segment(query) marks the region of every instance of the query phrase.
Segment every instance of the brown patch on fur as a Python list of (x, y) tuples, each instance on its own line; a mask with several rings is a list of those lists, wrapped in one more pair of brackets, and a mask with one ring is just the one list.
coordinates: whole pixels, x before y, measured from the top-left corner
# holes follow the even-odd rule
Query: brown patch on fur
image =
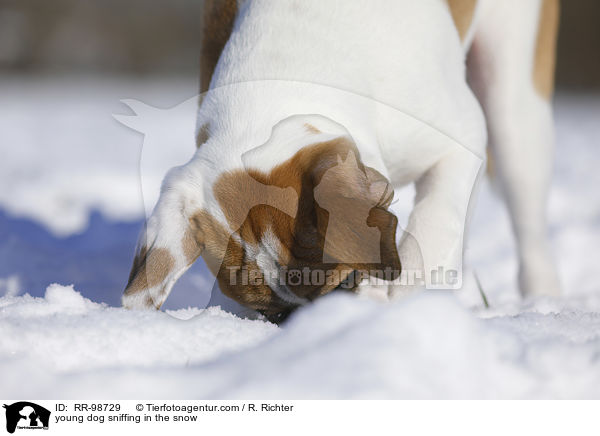
[(166, 248), (154, 248), (148, 251), (147, 247), (144, 246), (134, 260), (128, 283), (125, 291), (125, 295), (129, 295), (149, 289), (162, 283), (173, 269), (174, 265), (174, 259)]
[(246, 219), (250, 210), (258, 206), (269, 206), (283, 211), (289, 215), (295, 215), (297, 210), (297, 194), (290, 187), (290, 183), (275, 184), (261, 178), (253, 177), (258, 173), (253, 171), (247, 172), (242, 170), (223, 174), (215, 184), (214, 189), (215, 196), (218, 201), (231, 229), (237, 230)]
[(305, 123), (304, 125), (307, 130), (311, 133), (315, 134), (319, 134), (322, 133), (319, 129), (312, 125), (308, 123)]
[(228, 245), (231, 232), (212, 215), (207, 210), (200, 210), (190, 218), (190, 225), (183, 240), (184, 250), (187, 259), (191, 264), (201, 253), (213, 275), (216, 275), (221, 265), (221, 260), (225, 257), (225, 253)]
[(196, 139), (196, 145), (198, 148), (203, 144), (207, 142), (210, 136), (209, 131), (209, 127), (210, 127), (208, 123), (205, 123), (199, 128), (198, 133)]
[[(263, 237), (267, 231), (273, 232), (281, 245), (278, 262), (289, 270), (302, 270), (343, 271), (338, 280), (321, 285), (301, 284), (287, 286), (296, 296), (310, 300), (331, 291), (355, 269), (382, 270), (389, 267), (399, 274), (400, 264), (395, 243), (396, 217), (385, 209), (392, 200), (384, 177), (371, 168), (364, 167), (354, 144), (345, 137), (306, 147), (267, 174), (256, 170), (230, 172), (222, 176), (214, 185), (215, 196), (231, 227), (245, 243), (259, 249)], [(230, 285), (228, 266), (245, 266), (262, 274), (253, 259), (246, 259), (240, 245), (231, 238), (219, 273), (221, 288), (224, 293), (242, 304), (267, 313), (275, 313), (290, 307), (266, 286), (249, 286)], [(359, 229), (379, 228), (380, 236), (369, 249), (376, 250), (382, 260), (378, 263), (344, 262), (364, 250), (368, 244), (358, 233)], [(340, 159), (350, 159), (356, 155), (354, 171), (341, 172), (325, 184), (319, 198), (327, 198), (328, 210), (323, 209), (315, 198), (315, 189), (329, 170), (339, 165)], [(323, 263), (330, 213), (334, 208), (343, 219), (337, 223), (327, 257), (332, 261)], [(362, 214), (353, 213), (359, 209), (366, 213)], [(382, 187), (373, 191), (372, 186)], [(289, 195), (290, 189), (295, 195)]]
[[(200, 210), (190, 220), (190, 227), (184, 239), (184, 251), (189, 262), (193, 262), (201, 253), (211, 272), (215, 275), (224, 294), (247, 307), (257, 310), (272, 310), (277, 311), (285, 309), (286, 304), (278, 298), (264, 282), (261, 271), (256, 262), (245, 259), (243, 247), (232, 236), (232, 232), (223, 225), (205, 210)], [(259, 280), (245, 280), (240, 269), (244, 265), (249, 274), (254, 274)], [(233, 273), (234, 280), (230, 280)]]
[(185, 232), (184, 236), (182, 240), (182, 250), (188, 264), (192, 263), (201, 255), (202, 249), (201, 241), (197, 240), (199, 236), (196, 232), (193, 231), (192, 227), (188, 227)]
[(237, 0), (204, 0), (203, 23), (203, 39), (200, 60), (200, 67), (201, 81), (200, 92), (202, 93), (208, 90), (213, 73), (223, 49), (231, 34), (237, 12)]
[(554, 89), (554, 80), (556, 61), (556, 45), (559, 25), (560, 7), (559, 0), (543, 0), (540, 13), (533, 74), (533, 81), (537, 90), (540, 95), (549, 100), (552, 96)]
[(471, 26), (474, 16), (475, 10), (478, 0), (447, 0), (455, 24), (462, 42), (465, 39)]

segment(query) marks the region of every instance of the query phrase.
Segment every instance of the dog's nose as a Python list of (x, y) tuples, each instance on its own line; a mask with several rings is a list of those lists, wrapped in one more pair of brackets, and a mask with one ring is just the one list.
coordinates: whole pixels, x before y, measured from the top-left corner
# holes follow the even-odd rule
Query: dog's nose
[(267, 311), (259, 311), (268, 321), (274, 324), (280, 325), (287, 320), (287, 319), (292, 313), (295, 309), (296, 308), (290, 308), (279, 312), (273, 314), (273, 313), (269, 314), (265, 313)]

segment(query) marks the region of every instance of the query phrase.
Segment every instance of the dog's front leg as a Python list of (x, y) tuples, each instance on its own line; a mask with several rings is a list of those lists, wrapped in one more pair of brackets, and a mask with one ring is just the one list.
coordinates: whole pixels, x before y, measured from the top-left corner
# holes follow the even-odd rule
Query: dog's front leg
[(399, 249), (400, 260), (402, 264), (402, 276), (389, 288), (390, 297), (395, 298), (422, 288), (433, 289), (459, 289), (462, 285), (462, 273), (463, 241), (468, 213), (470, 208), (477, 179), (485, 161), (467, 149), (457, 146), (454, 150), (446, 155), (417, 180), (415, 203), (405, 232), (400, 242)]

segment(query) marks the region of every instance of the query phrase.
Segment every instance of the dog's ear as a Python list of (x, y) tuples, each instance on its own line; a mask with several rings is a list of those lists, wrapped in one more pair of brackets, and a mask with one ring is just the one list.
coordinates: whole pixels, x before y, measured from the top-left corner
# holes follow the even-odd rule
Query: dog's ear
[(385, 177), (374, 169), (364, 165), (356, 147), (350, 139), (344, 137), (326, 144), (321, 144), (312, 163), (311, 176), (315, 205), (316, 228), (324, 239), (323, 254), (323, 262), (348, 265), (356, 269), (379, 270), (389, 268), (393, 269), (396, 278), (400, 271), (400, 263), (396, 246), (396, 234), (397, 218), (387, 210), (393, 199), (393, 190)]
[(157, 204), (152, 214), (147, 220), (140, 236), (128, 282), (122, 298), (123, 307), (140, 309), (153, 308), (158, 309), (163, 304), (176, 281), (202, 253), (204, 241), (203, 233), (195, 219), (187, 215), (185, 191), (177, 188), (177, 183), (170, 183), (167, 177)]

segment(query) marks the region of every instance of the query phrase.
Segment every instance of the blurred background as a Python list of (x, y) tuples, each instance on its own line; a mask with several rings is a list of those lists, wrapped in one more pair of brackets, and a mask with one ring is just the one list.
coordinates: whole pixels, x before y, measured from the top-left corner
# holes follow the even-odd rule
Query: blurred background
[[(139, 185), (139, 161), (144, 137), (118, 123), (111, 114), (131, 112), (119, 101), (130, 97), (160, 108), (169, 108), (197, 94), (199, 88), (202, 0), (0, 0), (0, 209), (0, 295), (43, 295), (49, 283), (73, 284), (84, 296), (116, 306), (128, 277), (134, 246), (144, 216)], [(563, 0), (557, 71), (557, 122), (559, 145), (556, 182), (551, 203), (551, 229), (556, 253), (578, 253), (560, 264), (568, 292), (587, 292), (599, 287), (586, 279), (597, 270), (597, 257), (588, 254), (600, 245), (600, 205), (592, 188), (600, 184), (596, 163), (598, 159), (600, 100), (596, 93), (600, 88), (600, 2), (596, 0)], [(482, 202), (496, 221), (481, 219), (484, 223), (473, 231), (494, 244), (484, 246), (475, 244), (469, 250), (490, 298), (516, 298), (516, 264), (506, 214), (485, 190)], [(203, 306), (209, 296), (210, 278), (201, 262), (180, 281), (165, 307)], [(185, 149), (182, 159), (193, 152), (193, 148)]]
[[(201, 45), (201, 21), (203, 2), (199, 0), (172, 0), (167, 2), (152, 0), (1, 0), (0, 5), (0, 68), (2, 72), (25, 73), (100, 73), (150, 75), (162, 74), (177, 75), (196, 75), (198, 70), (198, 55)], [(600, 3), (596, 0), (563, 0), (557, 79), (559, 87), (581, 89), (600, 88), (600, 25)]]

